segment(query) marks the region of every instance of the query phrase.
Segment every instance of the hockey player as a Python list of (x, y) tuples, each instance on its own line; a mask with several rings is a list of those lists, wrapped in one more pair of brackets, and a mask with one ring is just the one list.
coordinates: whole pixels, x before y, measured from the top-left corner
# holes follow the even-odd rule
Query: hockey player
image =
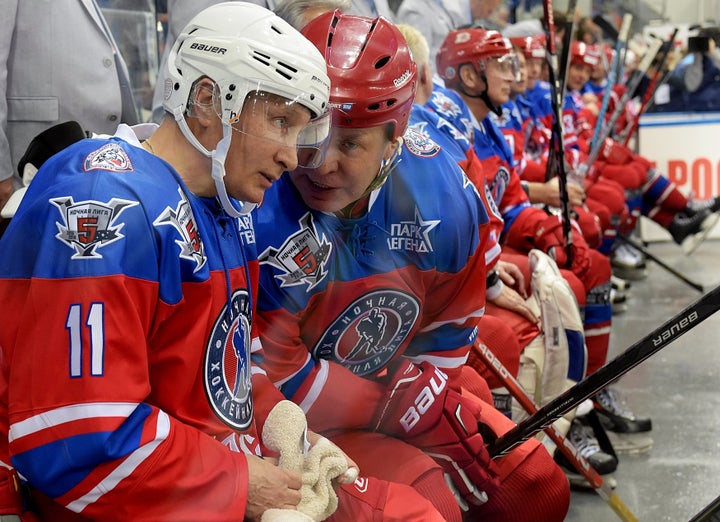
[[(431, 99), (430, 104), (437, 112), (451, 115), (457, 123), (458, 129), (468, 128), (464, 120), (470, 121), (474, 149), (483, 162), (487, 179), (504, 220), (503, 249), (511, 248), (523, 252), (536, 248), (555, 256), (559, 266), (565, 266), (566, 259), (559, 216), (545, 214), (544, 210), (532, 206), (522, 188), (513, 163), (512, 155), (503, 136), (487, 116), (492, 110), (499, 114), (500, 106), (508, 100), (512, 83), (516, 77), (512, 66), (514, 57), (511, 44), (497, 32), (474, 28), (451, 31), (437, 56), (438, 70), (453, 93), (438, 91)], [(593, 371), (605, 362), (608, 350), (611, 319), (611, 309), (609, 300), (611, 271), (608, 259), (595, 250), (590, 249), (577, 228), (573, 225), (572, 263), (568, 267), (582, 285), (580, 289), (567, 277), (582, 307), (588, 356), (587, 365), (588, 372)], [(608, 452), (607, 466), (601, 470), (606, 473), (613, 471), (617, 463), (614, 457)], [(577, 431), (585, 431), (579, 420), (573, 425)], [(578, 440), (571, 431), (570, 440)]]
[(445, 92), (440, 91), (432, 96), (429, 105), (440, 114), (448, 114), (457, 124), (458, 129), (469, 128), (462, 120), (469, 118), (475, 152), (484, 164), (487, 180), (504, 221), (503, 246), (527, 253), (532, 247), (554, 255), (559, 266), (568, 268), (581, 282), (587, 301), (578, 295), (580, 304), (585, 304), (585, 331), (588, 347), (589, 367), (594, 361), (605, 360), (609, 339), (610, 313), (609, 294), (610, 267), (606, 258), (589, 247), (577, 230), (573, 235), (572, 263), (566, 267), (567, 260), (559, 218), (531, 205), (516, 173), (511, 153), (503, 136), (487, 116), (491, 110), (499, 111), (499, 107), (509, 99), (510, 86), (515, 77), (510, 64), (513, 56), (511, 43), (497, 32), (474, 28), (458, 30), (449, 34), (437, 58), (441, 72), (449, 89), (453, 90), (452, 97)]
[[(604, 238), (608, 236), (614, 239), (616, 232), (627, 230), (622, 226), (629, 218), (629, 212), (626, 207), (622, 188), (616, 181), (600, 177), (591, 184), (586, 184), (588, 196), (587, 204), (600, 215), (609, 214), (612, 219), (603, 221)], [(598, 411), (607, 429), (619, 432), (645, 432), (651, 430), (651, 419), (637, 417), (623, 404), (623, 400), (616, 389), (609, 387), (599, 393), (595, 400)], [(568, 75), (568, 90), (573, 85), (580, 85), (587, 80), (591, 66), (597, 62), (598, 56), (578, 56), (578, 49), (586, 50), (586, 44), (573, 41), (571, 48), (570, 69)], [(586, 156), (583, 147), (587, 139), (587, 135), (578, 138), (578, 130), (577, 118), (573, 109), (573, 94), (569, 93), (566, 97), (563, 122), (565, 135), (573, 137), (569, 141), (577, 153), (568, 156), (577, 158), (575, 165)], [(536, 81), (530, 96), (532, 108), (537, 116), (533, 121), (542, 128), (549, 129), (553, 116), (547, 109), (549, 97), (549, 86), (544, 82)], [(588, 373), (592, 373), (605, 363), (605, 358), (591, 358), (588, 365)], [(529, 39), (524, 42), (517, 42), (525, 45), (526, 56), (534, 51), (539, 54), (536, 40)], [(616, 449), (628, 447), (628, 440), (619, 440), (614, 436), (613, 441), (619, 442)], [(646, 450), (653, 443), (649, 437), (643, 437), (642, 445)], [(612, 241), (604, 241), (605, 249), (612, 245)], [(637, 449), (639, 445), (632, 443), (633, 449)], [(603, 213), (602, 205), (607, 207)], [(542, 139), (535, 143), (543, 143)], [(578, 76), (581, 71), (583, 76)], [(607, 232), (612, 228), (612, 233)]]
[[(415, 95), (416, 69), (401, 33), (386, 20), (343, 15), (336, 11), (313, 20), (303, 31), (326, 57), (332, 85), (333, 128), (327, 156), (319, 168), (290, 171), (267, 192), (256, 223), (261, 265), (261, 286), (258, 305), (261, 336), (266, 355), (264, 367), (286, 396), (302, 406), (312, 426), (342, 447), (369, 474), (410, 485), (427, 496), (448, 521), (461, 521), (461, 507), (469, 520), (563, 520), (568, 504), (567, 482), (542, 445), (531, 440), (505, 457), (490, 462), (484, 448), (486, 440), (514, 426), (505, 416), (458, 384), (485, 305), (485, 242), (487, 215), (477, 192), (453, 159), (432, 141), (405, 129)], [(414, 403), (419, 394), (428, 400), (419, 411)]]
[[(500, 244), (491, 241), (485, 255), (490, 276), (487, 281), (497, 283), (487, 288), (488, 305), (479, 325), (478, 338), (467, 363), (488, 381), (497, 408), (509, 414), (516, 423), (528, 415), (515, 400), (511, 402), (505, 382), (489, 369), (478, 353), (489, 351), (501, 362), (504, 369), (521, 382), (525, 392), (542, 405), (551, 400), (573, 383), (583, 378), (586, 358), (581, 318), (575, 296), (550, 259), (537, 251), (532, 252), (532, 265), (527, 255), (502, 253)], [(418, 29), (400, 24), (399, 28), (404, 34), (418, 67), (418, 89), (410, 120), (410, 128), (437, 143), (456, 157), (477, 187), (486, 188), (484, 175), (473, 150), (465, 136), (437, 114), (417, 105), (427, 103), (433, 91), (427, 47)], [(573, 438), (577, 448), (597, 471), (607, 474), (615, 469), (616, 461), (613, 456), (601, 451), (595, 438), (581, 436)], [(502, 220), (488, 191), (483, 189), (484, 201), (494, 227), (490, 239), (497, 239), (502, 229)], [(528, 299), (524, 273), (506, 272), (509, 266), (519, 272), (518, 263), (532, 278), (532, 297)], [(555, 426), (564, 433), (568, 432), (574, 411), (558, 422)], [(586, 485), (584, 478), (574, 473), (569, 463), (564, 461), (571, 482)]]
[[(602, 144), (601, 153), (589, 172), (591, 182), (598, 178), (605, 178), (618, 182), (625, 190), (626, 200), (633, 216), (645, 215), (670, 232), (674, 241), (682, 246), (686, 252), (691, 252), (702, 240), (706, 232), (718, 221), (720, 208), (720, 196), (704, 202), (691, 203), (668, 178), (655, 169), (651, 161), (631, 151), (608, 137)], [(593, 65), (597, 63), (598, 58), (594, 51), (582, 42), (572, 42), (570, 50), (570, 62), (567, 78), (568, 102), (563, 111), (565, 126), (570, 122), (575, 127), (581, 152), (589, 155), (598, 112), (597, 107), (584, 104), (580, 90), (588, 82)]]
[[(268, 410), (282, 397), (254, 362), (260, 353), (254, 312), (259, 271), (252, 219), (247, 213), (283, 171), (298, 166), (296, 145), (322, 142), (329, 87), (324, 59), (305, 38), (266, 9), (242, 2), (215, 5), (193, 18), (171, 52), (165, 107), (169, 114), (160, 126), (119, 127), (115, 136), (80, 140), (47, 161), (36, 175), (1, 242), (5, 254), (0, 261), (0, 344), (2, 348), (2, 424), (6, 437), (2, 450), (2, 508), (7, 508), (5, 493), (18, 491), (18, 476), (6, 468), (11, 463), (24, 478), (42, 520), (134, 520), (258, 521), (268, 508), (293, 508), (300, 500), (301, 477), (275, 466), (258, 439)], [(365, 482), (369, 495), (376, 494), (373, 483)], [(430, 504), (417, 496), (417, 509)]]

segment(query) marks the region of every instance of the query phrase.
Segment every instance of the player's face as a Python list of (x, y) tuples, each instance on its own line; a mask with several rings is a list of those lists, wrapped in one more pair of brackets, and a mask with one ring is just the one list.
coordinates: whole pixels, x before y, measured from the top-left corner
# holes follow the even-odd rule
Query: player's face
[(511, 88), (513, 94), (522, 94), (526, 92), (527, 86), (527, 65), (525, 56), (521, 53), (516, 53), (517, 58), (519, 70), (519, 80), (513, 82)]
[(384, 125), (362, 129), (342, 128), (333, 128), (323, 164), (315, 169), (299, 168), (290, 173), (291, 179), (301, 195), (306, 205), (315, 210), (327, 212), (337, 212), (361, 198), (378, 173), (383, 159), (389, 157), (392, 145), (387, 136), (387, 126)]
[(536, 82), (542, 79), (543, 64), (544, 60), (543, 58), (530, 58), (526, 60), (527, 80), (527, 88), (533, 88)]
[(490, 99), (496, 106), (500, 106), (508, 101), (517, 71), (517, 63), (515, 55), (508, 55), (500, 59), (494, 58), (485, 60), (485, 73), (488, 83), (488, 95)]
[(568, 90), (579, 90), (586, 84), (590, 77), (591, 71), (591, 67), (587, 65), (570, 64), (567, 77), (567, 86)]
[(310, 120), (310, 111), (298, 103), (287, 103), (287, 99), (277, 96), (264, 93), (262, 97), (255, 99), (251, 97), (246, 101), (239, 117), (232, 125), (234, 131), (225, 164), (226, 169), (225, 184), (229, 195), (240, 200), (257, 203), (261, 202), (265, 191), (287, 170), (296, 169), (298, 162), (297, 147), (298, 135), (306, 126)]

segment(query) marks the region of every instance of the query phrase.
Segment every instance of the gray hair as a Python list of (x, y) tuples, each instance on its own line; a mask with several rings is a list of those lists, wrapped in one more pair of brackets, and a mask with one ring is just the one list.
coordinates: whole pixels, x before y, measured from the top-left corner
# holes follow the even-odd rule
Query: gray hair
[(274, 11), (276, 15), (283, 19), (299, 31), (310, 21), (306, 19), (306, 12), (310, 9), (318, 9), (326, 11), (333, 11), (337, 9), (344, 12), (348, 11), (351, 6), (350, 0), (280, 0), (276, 5)]

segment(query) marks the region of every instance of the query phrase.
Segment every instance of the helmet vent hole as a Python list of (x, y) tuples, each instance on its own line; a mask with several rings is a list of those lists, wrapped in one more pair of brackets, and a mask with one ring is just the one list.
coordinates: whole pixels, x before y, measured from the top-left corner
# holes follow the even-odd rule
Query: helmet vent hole
[(275, 67), (275, 71), (279, 74), (285, 78), (289, 80), (293, 77), (286, 72), (280, 69), (276, 68)]
[(382, 58), (375, 62), (375, 66), (374, 64), (375, 69), (380, 69), (384, 67), (390, 60), (390, 56), (386, 56)]
[(370, 111), (375, 111), (380, 109), (380, 105), (377, 103), (375, 103), (370, 105), (366, 108)]
[(270, 64), (270, 57), (261, 53), (254, 51), (253, 56), (254, 59), (263, 64), (267, 66), (271, 65)]
[(271, 28), (274, 31), (278, 34), (283, 34), (283, 32), (274, 25), (272, 25)]
[(289, 64), (282, 62), (278, 62), (277, 65), (279, 67), (285, 68), (285, 69), (290, 72), (285, 74), (289, 74), (293, 75), (297, 74), (298, 70), (297, 68)]

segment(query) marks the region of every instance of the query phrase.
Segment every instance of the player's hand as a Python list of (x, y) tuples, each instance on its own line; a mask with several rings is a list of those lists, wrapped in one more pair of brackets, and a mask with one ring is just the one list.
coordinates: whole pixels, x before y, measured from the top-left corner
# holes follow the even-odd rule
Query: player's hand
[[(544, 183), (538, 183), (538, 187), (533, 187), (531, 201), (548, 205), (552, 207), (561, 208), (562, 202), (560, 194), (559, 177), (556, 176)], [(576, 206), (581, 206), (584, 204), (586, 197), (584, 188), (580, 184), (568, 182), (566, 186), (568, 194), (568, 201), (571, 207)]]
[(252, 455), (247, 455), (248, 471), (248, 497), (245, 516), (245, 521), (259, 522), (265, 511), (272, 508), (285, 509), (296, 509), (301, 500), (301, 492), (302, 480), (300, 475), (280, 468), (274, 463), (274, 459), (265, 459)]
[[(345, 452), (338, 448), (347, 461), (347, 471), (333, 480), (335, 486), (345, 484), (352, 484), (357, 478), (359, 474), (359, 467), (356, 462), (349, 457)], [(320, 440), (324, 437), (308, 429), (307, 434), (307, 439), (311, 448)]]
[(490, 300), (495, 306), (513, 311), (521, 315), (541, 329), (540, 319), (527, 304), (524, 298), (519, 295), (514, 289), (506, 285), (503, 288), (501, 293), (494, 299)]
[(556, 262), (559, 267), (569, 269), (581, 279), (591, 267), (591, 259), (588, 246), (577, 224), (571, 220), (572, 245), (570, 249), (571, 257), (569, 260), (563, 230), (562, 217), (553, 215), (549, 215), (544, 221), (540, 223), (535, 232), (535, 247), (550, 255)]
[(478, 505), (487, 501), (489, 491), (495, 490), (499, 485), (497, 468), (488, 454), (481, 430), (486, 436), (495, 437), (494, 433), (482, 421), (482, 408), (480, 404), (465, 397), (449, 388), (446, 374), (426, 361), (417, 366), (407, 360), (398, 368), (388, 386), (386, 399), (377, 410), (375, 424), (376, 430), (401, 439), (419, 448), (432, 457), (445, 471), (451, 482), (451, 487), (462, 508), (467, 509), (467, 502)]
[(11, 177), (4, 180), (0, 181), (0, 211), (4, 207), (13, 192), (13, 178)]
[(511, 262), (500, 260), (499, 259), (495, 267), (499, 277), (503, 282), (506, 285), (512, 288), (523, 298), (527, 298), (526, 283), (524, 275), (518, 266)]

